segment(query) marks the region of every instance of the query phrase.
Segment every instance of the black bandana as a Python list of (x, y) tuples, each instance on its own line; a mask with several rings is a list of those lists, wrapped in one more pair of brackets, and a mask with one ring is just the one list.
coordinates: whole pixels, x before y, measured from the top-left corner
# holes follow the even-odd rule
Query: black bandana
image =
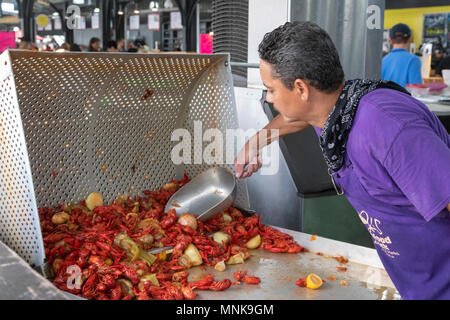
[(326, 162), (329, 168), (335, 171), (339, 170), (344, 163), (344, 158), (346, 150), (346, 144), (360, 100), (363, 96), (376, 89), (385, 88), (397, 90), (410, 95), (408, 91), (394, 82), (388, 81), (376, 81), (356, 79), (354, 80), (346, 81), (343, 90), (326, 122), (319, 139), (321, 148)]

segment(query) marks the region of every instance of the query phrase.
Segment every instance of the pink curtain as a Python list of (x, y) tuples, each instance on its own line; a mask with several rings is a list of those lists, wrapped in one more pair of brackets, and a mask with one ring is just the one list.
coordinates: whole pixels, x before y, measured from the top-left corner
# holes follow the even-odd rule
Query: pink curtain
[(0, 32), (0, 52), (2, 52), (9, 48), (15, 48), (15, 32)]
[(212, 54), (213, 52), (213, 36), (209, 34), (200, 34), (200, 53), (203, 54)]

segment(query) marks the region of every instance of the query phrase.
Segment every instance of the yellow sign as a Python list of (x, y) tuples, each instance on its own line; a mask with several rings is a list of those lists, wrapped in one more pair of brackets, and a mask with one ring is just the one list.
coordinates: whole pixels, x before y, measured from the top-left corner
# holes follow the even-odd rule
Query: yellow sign
[(45, 28), (50, 22), (50, 21), (47, 15), (44, 15), (42, 14), (38, 16), (37, 17), (36, 19), (38, 26), (43, 27)]

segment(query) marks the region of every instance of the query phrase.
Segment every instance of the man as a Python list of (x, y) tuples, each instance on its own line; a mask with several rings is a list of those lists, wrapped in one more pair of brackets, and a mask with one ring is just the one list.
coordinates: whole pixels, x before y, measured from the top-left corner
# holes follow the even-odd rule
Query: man
[(400, 23), (394, 26), (390, 31), (390, 37), (389, 41), (392, 46), (391, 52), (382, 59), (382, 79), (392, 81), (404, 87), (408, 84), (422, 84), (421, 67), (421, 63), (420, 58), (410, 53), (409, 50), (411, 42), (411, 29), (405, 24)]
[(431, 64), (431, 68), (432, 72), (434, 69), (434, 75), (437, 76), (442, 76), (441, 71), (440, 73), (439, 67), (444, 57), (444, 51), (445, 51), (441, 43), (441, 42), (440, 38), (437, 38), (436, 43), (433, 44), (432, 53)]
[(440, 121), (425, 105), (411, 97), (403, 88), (393, 82), (361, 80), (344, 81), (344, 75), (336, 48), (327, 33), (315, 24), (308, 22), (287, 23), (264, 36), (259, 48), (261, 77), (268, 91), (266, 98), (280, 113), (264, 129), (279, 129), (279, 135), (267, 135), (261, 131), (250, 139), (235, 160), (236, 177), (248, 177), (262, 166), (260, 152), (262, 148), (278, 138), (313, 126), (318, 134), (321, 149), (337, 188), (345, 195), (356, 210), (372, 237), (379, 256), (396, 287), (404, 299), (450, 299), (450, 138)]
[(116, 41), (112, 40), (111, 40), (107, 42), (106, 47), (106, 51), (109, 52), (119, 52)]

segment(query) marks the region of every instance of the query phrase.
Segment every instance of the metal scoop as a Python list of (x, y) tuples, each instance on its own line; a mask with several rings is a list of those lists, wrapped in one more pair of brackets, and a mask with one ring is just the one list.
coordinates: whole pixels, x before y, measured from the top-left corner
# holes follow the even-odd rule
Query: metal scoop
[(194, 178), (175, 193), (169, 200), (165, 208), (165, 212), (171, 209), (175, 209), (177, 217), (186, 212), (192, 214), (198, 214), (198, 220), (204, 221), (223, 211), (232, 205), (236, 195), (236, 180), (234, 176), (229, 170), (219, 167), (215, 167), (207, 170)]

